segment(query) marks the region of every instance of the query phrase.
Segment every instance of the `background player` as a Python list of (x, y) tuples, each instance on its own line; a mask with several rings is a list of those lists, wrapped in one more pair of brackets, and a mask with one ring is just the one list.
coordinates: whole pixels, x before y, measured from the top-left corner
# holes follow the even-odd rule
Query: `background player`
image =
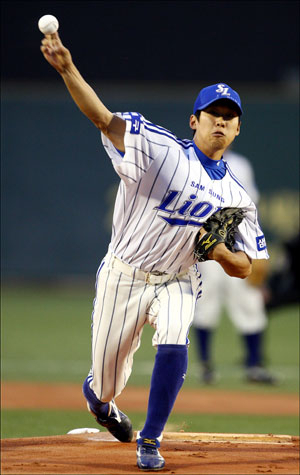
[(269, 310), (287, 305), (300, 303), (299, 302), (300, 274), (299, 269), (300, 245), (300, 236), (299, 231), (287, 240), (282, 242), (281, 247), (282, 257), (276, 268), (271, 273), (268, 278), (266, 286), (266, 308)]
[[(215, 382), (216, 377), (212, 354), (212, 338), (221, 318), (221, 311), (225, 308), (232, 322), (241, 336), (243, 345), (245, 349), (245, 357), (244, 362), (247, 381), (269, 384), (274, 384), (277, 379), (264, 367), (263, 338), (268, 322), (262, 288), (266, 278), (268, 269), (266, 260), (254, 260), (251, 275), (243, 280), (229, 277), (226, 273), (220, 271), (220, 266), (212, 261), (197, 264), (203, 280), (202, 289), (202, 297), (197, 301), (193, 325), (195, 331), (199, 358), (202, 365), (202, 382), (209, 384)], [(259, 193), (255, 182), (253, 168), (247, 158), (228, 149), (224, 155), (224, 160), (228, 163), (230, 168), (239, 179), (255, 203), (258, 204)]]
[(220, 207), (239, 207), (244, 209), (246, 214), (238, 229), (235, 252), (229, 251), (223, 242), (212, 249), (208, 257), (219, 262), (226, 273), (243, 279), (251, 273), (251, 259), (268, 258), (264, 237), (258, 223), (256, 207), (241, 185), (229, 171), (221, 158), (225, 150), (240, 132), (241, 103), (238, 94), (225, 84), (216, 84), (203, 89), (197, 97), (189, 125), (195, 132), (194, 141), (179, 139), (167, 130), (150, 122), (138, 113), (113, 114), (103, 104), (75, 67), (68, 49), (63, 46), (57, 33), (43, 39), (41, 49), (46, 59), (61, 75), (73, 99), (83, 113), (101, 130), (103, 144), (120, 179), (114, 212), (111, 240), (108, 251), (98, 268), (92, 326), (92, 367), (83, 387), (89, 407), (99, 422), (121, 441), (131, 441), (133, 435), (132, 426), (127, 416), (117, 409), (114, 399), (123, 390), (131, 373), (134, 353), (138, 349), (144, 324), (149, 323), (155, 328), (153, 343), (157, 348), (151, 383), (146, 421), (137, 439), (137, 461), (139, 468), (147, 470), (164, 468), (164, 460), (158, 450), (163, 430), (185, 377), (188, 357), (188, 332), (193, 319), (196, 299), (199, 291), (199, 281), (193, 265), (195, 261), (194, 250), (196, 236), (207, 234), (201, 226)]

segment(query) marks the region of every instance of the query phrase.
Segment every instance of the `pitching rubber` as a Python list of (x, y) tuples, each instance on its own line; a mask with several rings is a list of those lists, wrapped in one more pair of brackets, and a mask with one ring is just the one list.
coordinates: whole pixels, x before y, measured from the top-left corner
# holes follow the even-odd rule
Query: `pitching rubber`
[[(224, 443), (242, 443), (247, 444), (251, 443), (255, 444), (283, 444), (290, 445), (300, 438), (296, 436), (286, 435), (262, 434), (248, 434), (226, 433), (200, 433), (178, 432), (165, 432), (163, 435), (163, 440), (166, 441), (191, 442)], [(106, 431), (97, 433), (89, 432), (72, 432), (72, 435), (76, 434), (87, 435), (89, 440), (97, 441), (101, 442), (106, 441), (108, 442), (117, 440), (113, 436)], [(134, 440), (136, 439), (138, 431), (134, 431)], [(67, 433), (71, 435), (71, 432)]]
[(163, 437), (164, 440), (169, 440), (203, 442), (220, 442), (249, 443), (258, 443), (277, 444), (279, 443), (292, 444), (296, 437), (289, 435), (257, 434), (247, 434), (225, 433), (196, 433), (174, 432), (166, 432)]

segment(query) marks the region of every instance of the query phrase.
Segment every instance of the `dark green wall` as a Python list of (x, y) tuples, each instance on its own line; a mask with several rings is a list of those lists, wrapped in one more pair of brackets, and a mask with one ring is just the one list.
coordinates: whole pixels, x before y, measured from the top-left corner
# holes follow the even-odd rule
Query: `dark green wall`
[[(11, 87), (4, 90), (2, 100), (2, 271), (4, 276), (23, 276), (27, 277), (52, 276), (63, 274), (95, 274), (99, 262), (106, 251), (110, 236), (109, 227), (113, 197), (118, 179), (103, 149), (98, 131), (78, 110), (64, 90), (49, 92), (36, 87), (32, 90)], [(243, 103), (244, 112), (241, 136), (236, 140), (235, 149), (250, 158), (255, 170), (257, 182), (263, 196), (264, 214), (266, 233), (273, 240), (276, 217), (276, 208), (272, 224), (268, 223), (268, 201), (288, 194), (289, 200), (286, 206), (284, 198), (281, 213), (294, 216), (298, 201), (292, 197), (297, 195), (299, 175), (298, 161), (299, 145), (298, 139), (299, 123), (298, 106), (296, 100), (265, 101), (252, 99)], [(180, 137), (192, 137), (187, 123), (193, 106), (188, 95), (186, 100), (178, 93), (164, 99), (163, 90), (147, 95), (137, 89), (132, 99), (125, 100), (112, 92), (106, 93), (105, 102), (112, 111), (137, 110), (150, 120), (166, 127)]]

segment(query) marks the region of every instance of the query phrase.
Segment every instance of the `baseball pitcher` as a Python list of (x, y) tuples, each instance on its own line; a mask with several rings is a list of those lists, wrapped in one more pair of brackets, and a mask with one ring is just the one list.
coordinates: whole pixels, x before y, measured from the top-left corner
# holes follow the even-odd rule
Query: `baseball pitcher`
[(242, 109), (239, 95), (226, 84), (220, 83), (203, 88), (196, 99), (189, 123), (194, 133), (194, 140), (182, 140), (166, 129), (151, 122), (137, 112), (112, 113), (100, 100), (94, 91), (83, 78), (73, 62), (69, 50), (64, 47), (57, 32), (42, 39), (41, 50), (46, 60), (57, 70), (78, 107), (100, 130), (103, 145), (120, 180), (114, 211), (111, 240), (97, 273), (92, 329), (92, 367), (83, 387), (89, 409), (100, 423), (122, 442), (130, 442), (133, 437), (132, 425), (128, 417), (118, 409), (114, 401), (124, 388), (131, 373), (134, 354), (139, 348), (144, 324), (149, 323), (154, 329), (153, 344), (157, 349), (150, 390), (147, 415), (144, 427), (137, 437), (137, 464), (141, 470), (160, 470), (166, 465), (159, 451), (162, 433), (186, 374), (188, 359), (188, 334), (193, 318), (197, 296), (201, 293), (201, 279), (194, 265), (197, 260), (214, 259), (231, 276), (245, 278), (251, 273), (252, 259), (268, 258), (265, 240), (257, 218), (257, 210), (252, 200), (222, 159), (223, 153), (240, 133)]

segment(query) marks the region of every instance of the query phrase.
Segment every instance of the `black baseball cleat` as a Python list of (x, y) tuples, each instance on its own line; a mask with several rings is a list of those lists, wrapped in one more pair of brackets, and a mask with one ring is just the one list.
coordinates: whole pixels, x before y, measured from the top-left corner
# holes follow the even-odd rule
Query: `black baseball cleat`
[(158, 450), (160, 446), (159, 440), (155, 438), (152, 439), (148, 438), (137, 438), (137, 452), (136, 450), (137, 457), (137, 465), (141, 470), (146, 471), (157, 471), (163, 469), (165, 465), (165, 460), (160, 454)]
[(251, 383), (258, 383), (272, 385), (276, 385), (278, 382), (277, 378), (273, 375), (266, 369), (261, 366), (251, 366), (246, 369), (246, 380)]
[(91, 413), (96, 419), (99, 424), (104, 427), (117, 439), (122, 442), (131, 442), (133, 438), (133, 431), (132, 424), (130, 420), (127, 415), (120, 411), (115, 403), (113, 399), (109, 404), (110, 406), (109, 415), (104, 418), (97, 415), (91, 410), (89, 405), (87, 402), (88, 409)]
[(203, 365), (202, 372), (202, 382), (207, 385), (216, 383), (216, 374), (212, 366), (208, 363), (204, 363)]

